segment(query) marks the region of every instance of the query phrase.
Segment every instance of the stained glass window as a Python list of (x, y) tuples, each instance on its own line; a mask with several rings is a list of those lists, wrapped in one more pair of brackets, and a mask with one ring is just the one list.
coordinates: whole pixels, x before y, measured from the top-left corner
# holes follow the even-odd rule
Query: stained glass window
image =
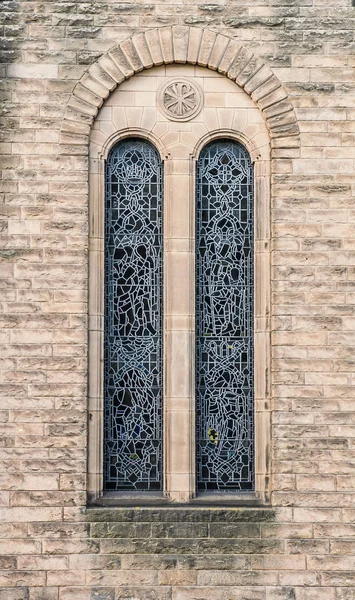
[(105, 293), (104, 442), (104, 480), (105, 490), (160, 490), (162, 486), (162, 266), (163, 240), (162, 201), (162, 164), (156, 149), (148, 142), (138, 139), (131, 139), (118, 143), (110, 153), (106, 165), (105, 244)]
[(233, 141), (224, 140), (210, 143), (202, 151), (197, 165), (196, 248), (196, 383), (197, 431), (197, 488), (201, 491), (253, 490), (254, 485), (254, 451), (253, 384), (253, 183), (252, 166), (248, 152), (242, 145)]

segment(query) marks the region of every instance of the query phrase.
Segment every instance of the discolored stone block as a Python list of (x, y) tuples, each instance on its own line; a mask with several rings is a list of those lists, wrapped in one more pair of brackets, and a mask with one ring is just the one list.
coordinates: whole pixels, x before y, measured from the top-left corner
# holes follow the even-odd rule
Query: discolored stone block
[(3, 600), (29, 600), (29, 589), (26, 587), (20, 587), (16, 588), (10, 587), (2, 587), (2, 589), (0, 589), (0, 599)]
[(179, 63), (185, 63), (187, 59), (187, 54), (189, 39), (189, 27), (174, 26), (172, 29), (172, 36), (173, 52), (174, 62)]

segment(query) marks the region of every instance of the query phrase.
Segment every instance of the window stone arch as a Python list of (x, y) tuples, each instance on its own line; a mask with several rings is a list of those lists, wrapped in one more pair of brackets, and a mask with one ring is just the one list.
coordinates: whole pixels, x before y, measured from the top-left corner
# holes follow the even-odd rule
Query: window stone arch
[[(254, 167), (255, 199), (255, 393), (256, 461), (255, 494), (243, 497), (244, 504), (268, 501), (270, 462), (270, 402), (269, 398), (270, 370), (270, 157), (294, 157), (299, 145), (299, 133), (293, 110), (280, 84), (271, 72), (231, 39), (193, 28), (172, 27), (141, 34), (117, 47), (114, 54), (107, 53), (92, 67), (75, 89), (62, 124), (60, 153), (75, 154), (75, 145), (82, 145), (85, 139), (90, 140), (89, 180), (90, 184), (89, 383), (89, 430), (88, 493), (90, 501), (98, 501), (102, 493), (102, 414), (103, 278), (103, 197), (105, 160), (111, 148), (119, 139), (138, 136), (151, 141), (159, 151), (164, 164), (166, 202), (170, 203), (165, 229), (171, 237), (164, 242), (171, 260), (178, 270), (178, 262), (185, 252), (184, 269), (193, 273), (193, 246), (191, 232), (191, 200), (195, 186), (196, 163), (200, 150), (208, 141), (227, 137), (241, 142), (249, 151)], [(121, 91), (135, 93), (135, 82), (152, 80), (157, 72), (162, 80), (162, 68), (166, 80), (180, 74), (193, 80), (207, 75), (210, 81), (224, 82), (228, 93), (238, 92), (245, 103), (242, 108), (225, 109), (219, 120), (210, 118), (212, 109), (206, 108), (194, 118), (195, 133), (186, 131), (190, 123), (167, 125), (161, 117), (159, 126), (154, 123), (149, 113), (157, 108), (149, 107), (143, 118), (137, 106), (125, 107), (123, 101), (116, 102)], [(165, 440), (165, 487), (169, 501), (199, 501), (194, 497), (196, 468), (194, 453), (190, 448), (183, 449), (171, 441), (183, 430), (186, 438), (194, 437), (193, 395), (191, 391), (183, 392), (185, 409), (179, 413), (172, 403), (165, 406), (165, 424), (169, 423), (170, 438)], [(165, 317), (166, 347), (175, 348), (174, 361), (183, 363), (190, 359), (193, 346), (193, 307), (190, 303), (185, 320), (186, 335), (174, 340), (172, 329), (182, 326), (177, 315)], [(160, 45), (161, 57), (149, 62), (142, 48), (150, 47), (153, 58), (153, 40)], [(249, 77), (245, 80), (236, 74), (237, 65), (241, 65), (242, 58), (250, 64)], [(107, 71), (113, 60), (112, 56), (121, 57), (120, 68), (117, 63), (116, 81)], [(184, 194), (190, 198), (190, 205), (176, 211), (177, 196)], [(260, 129), (258, 133), (254, 123), (244, 123), (245, 111), (254, 115)], [(182, 242), (177, 231), (184, 218), (188, 224)], [(176, 288), (166, 302), (179, 297), (179, 288), (175, 281)], [(228, 53), (230, 69), (224, 73), (223, 61)], [(177, 455), (181, 465), (181, 455), (186, 465), (180, 471), (176, 467)], [(202, 58), (208, 39), (210, 52), (206, 61)], [(125, 77), (120, 81), (117, 71), (125, 66)], [(145, 70), (157, 65), (157, 70)], [(171, 372), (166, 379), (174, 379)], [(104, 108), (97, 113), (105, 100)]]
[(185, 64), (198, 65), (218, 72), (232, 80), (250, 96), (262, 112), (272, 141), (272, 148), (284, 157), (295, 157), (295, 149), (300, 147), (299, 127), (293, 107), (280, 81), (268, 66), (249, 50), (228, 36), (206, 29), (184, 26), (175, 26), (153, 29), (135, 35), (122, 42), (101, 56), (88, 70), (76, 85), (68, 102), (65, 114), (61, 125), (60, 154), (73, 154), (76, 146), (88, 145), (91, 126), (99, 109), (115, 88), (135, 74), (155, 66), (174, 64)]

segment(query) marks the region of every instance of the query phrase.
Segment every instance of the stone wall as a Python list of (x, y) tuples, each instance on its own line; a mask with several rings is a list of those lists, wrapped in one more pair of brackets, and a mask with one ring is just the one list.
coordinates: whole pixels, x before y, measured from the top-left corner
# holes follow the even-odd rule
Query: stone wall
[[(1, 150), (0, 351), (1, 464), (0, 479), (0, 600), (156, 600), (355, 600), (355, 391), (353, 369), (355, 361), (355, 211), (354, 207), (355, 115), (355, 11), (350, 0), (236, 0), (147, 2), (2, 0), (0, 16), (2, 23)], [(174, 25), (206, 28), (233, 38), (267, 65), (281, 83), (294, 110), (300, 131), (300, 143), (286, 154), (272, 143), (272, 412), (272, 459), (271, 504), (258, 508), (152, 508), (148, 509), (86, 508), (87, 433), (88, 133), (95, 111), (81, 121), (82, 133), (63, 130), (63, 119), (77, 83), (92, 64), (110, 49), (140, 31)]]

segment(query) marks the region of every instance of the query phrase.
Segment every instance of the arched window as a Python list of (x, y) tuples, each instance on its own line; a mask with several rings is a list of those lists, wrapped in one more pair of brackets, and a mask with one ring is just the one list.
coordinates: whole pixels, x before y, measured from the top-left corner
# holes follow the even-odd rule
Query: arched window
[(241, 144), (233, 141), (225, 140), (211, 142), (202, 150), (197, 165), (196, 208), (196, 357), (197, 487), (199, 491), (235, 491), (254, 490), (254, 432), (253, 383), (254, 344), (253, 339), (253, 174), (252, 165), (248, 152)]
[[(199, 505), (218, 502), (218, 491), (224, 502), (269, 503), (271, 458), (270, 453), (270, 315), (270, 142), (264, 119), (252, 99), (235, 82), (219, 74), (190, 65), (168, 65), (157, 71), (141, 71), (114, 91), (97, 116), (90, 137), (90, 225), (88, 447), (88, 502), (106, 505), (135, 502), (139, 505), (174, 502)], [(199, 114), (188, 115), (183, 107), (184, 119), (163, 111), (166, 88), (178, 95), (187, 83), (193, 102), (202, 97)]]
[(105, 336), (104, 379), (104, 487), (105, 491), (130, 490), (153, 491), (162, 489), (162, 318), (163, 240), (162, 195), (163, 191), (162, 164), (158, 153), (151, 143), (140, 139), (130, 139), (119, 142), (111, 151), (106, 162), (105, 240), (105, 306), (104, 329)]

